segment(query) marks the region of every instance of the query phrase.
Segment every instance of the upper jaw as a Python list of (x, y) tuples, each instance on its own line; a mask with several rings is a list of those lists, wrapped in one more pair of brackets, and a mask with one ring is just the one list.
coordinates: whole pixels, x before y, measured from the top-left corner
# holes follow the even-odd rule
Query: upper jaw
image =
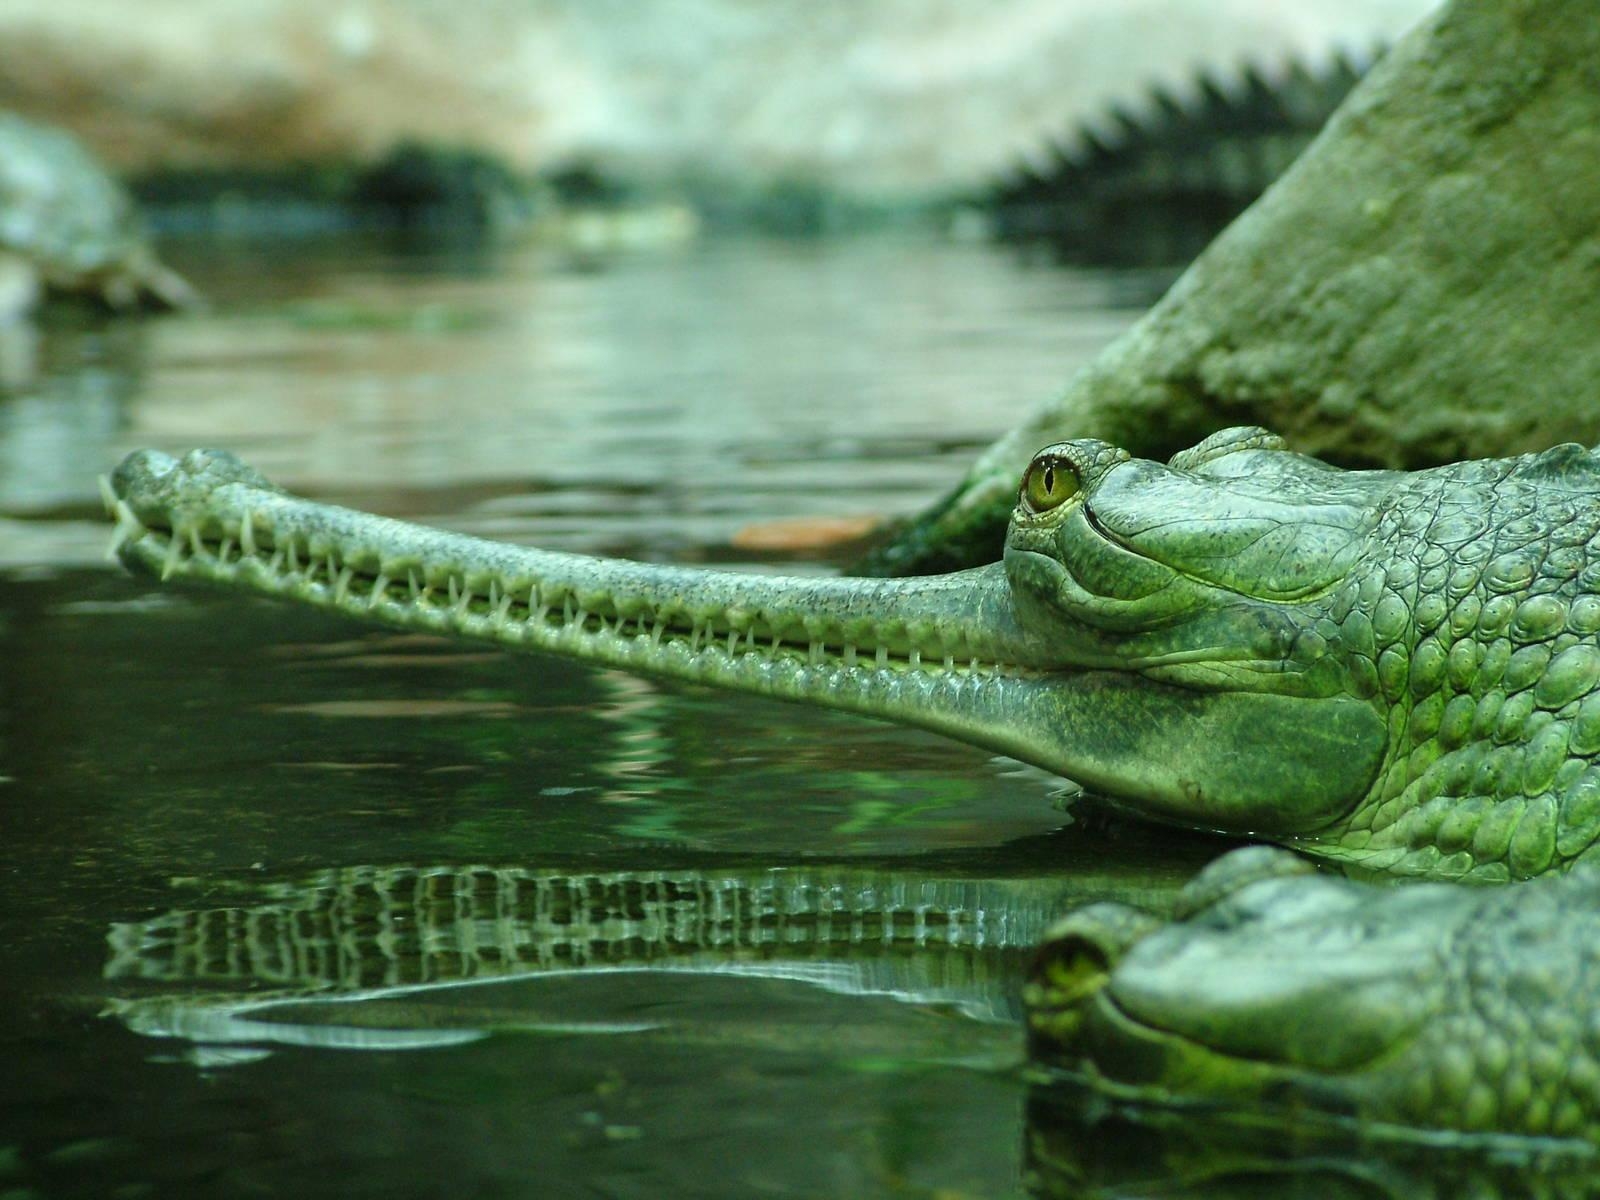
[[(1003, 576), (1000, 567), (899, 581), (809, 578), (801, 580), (593, 559), (468, 538), (297, 499), (224, 450), (195, 450), (179, 459), (146, 449), (129, 455), (109, 477), (108, 505), (118, 520), (117, 553), (131, 568), (232, 584), (215, 557), (219, 551), (253, 548), (267, 558), (277, 549), (297, 560), (327, 563), (325, 579), (361, 589), (377, 578), (456, 595), (479, 593), (529, 595), (547, 581), (578, 610), (616, 620), (660, 616), (725, 639), (732, 633), (829, 651), (904, 659), (1000, 664), (1035, 672), (1093, 669), (1131, 671), (1193, 663), (1270, 660), (1275, 646), (1232, 644), (1233, 623), (1204, 611), (1204, 599), (1181, 579), (1160, 593), (1128, 600), (1088, 595), (1046, 547), (1047, 532), (1019, 521), (1008, 544)], [(1176, 619), (1197, 609), (1205, 619), (1188, 622)], [(1263, 619), (1255, 613), (1245, 624), (1258, 633)]]
[[(974, 664), (1037, 671), (1053, 665), (1047, 644), (1018, 624), (999, 568), (896, 581), (809, 577), (799, 579), (672, 567), (555, 553), (458, 535), (295, 498), (225, 451), (192, 451), (180, 460), (151, 450), (130, 454), (107, 480), (106, 500), (118, 525), (113, 549), (131, 568), (338, 606), (344, 593), (365, 593), (375, 581), (456, 596), (514, 596), (520, 609), (549, 605), (591, 615), (619, 630), (626, 623), (660, 624), (705, 638), (757, 640), (772, 649), (796, 647), (811, 657), (887, 658), (890, 664)], [(311, 571), (291, 578), (288, 564), (310, 564)], [(371, 608), (384, 608), (385, 598), (372, 594)], [(317, 589), (331, 587), (340, 594), (323, 597)]]

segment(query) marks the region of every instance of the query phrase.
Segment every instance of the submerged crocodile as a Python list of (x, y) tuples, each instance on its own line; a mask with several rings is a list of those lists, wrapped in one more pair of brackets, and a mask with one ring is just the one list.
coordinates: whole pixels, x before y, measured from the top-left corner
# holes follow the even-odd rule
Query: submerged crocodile
[(1290, 451), (1267, 431), (1247, 427), (1218, 433), (1160, 465), (1096, 441), (1063, 442), (1039, 453), (1025, 476), (1001, 565), (912, 580), (785, 579), (602, 560), (492, 543), (293, 498), (225, 452), (133, 453), (114, 472), (107, 498), (118, 517), (117, 552), (131, 568), (307, 603), (383, 624), (448, 634), (876, 716), (939, 731), (1062, 773), (1130, 811), (1170, 823), (1270, 838), (1320, 858), (1390, 875), (1492, 881), (1530, 877), (1582, 857), (1600, 831), (1600, 558), (1589, 547), (1600, 526), (1600, 464), (1579, 446), (1417, 472), (1344, 472)]

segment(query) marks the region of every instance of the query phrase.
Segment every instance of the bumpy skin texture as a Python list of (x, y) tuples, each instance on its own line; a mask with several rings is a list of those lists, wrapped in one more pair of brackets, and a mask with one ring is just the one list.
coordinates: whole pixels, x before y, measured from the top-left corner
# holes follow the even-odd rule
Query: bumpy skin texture
[[(1293, 828), (1297, 797), (1281, 796), (1280, 827), (1291, 845), (1374, 872), (1491, 881), (1530, 877), (1582, 855), (1600, 831), (1600, 645), (1600, 561), (1591, 546), (1600, 527), (1600, 464), (1576, 444), (1513, 459), (1465, 463), (1416, 473), (1334, 472), (1280, 450), (1268, 434), (1242, 430), (1217, 435), (1172, 463), (1217, 481), (1209, 493), (1175, 485), (1171, 471), (1139, 471), (1134, 495), (1110, 494), (1118, 477), (1087, 466), (1084, 504), (1119, 543), (1165, 558), (1184, 578), (1212, 584), (1203, 602), (1212, 614), (1225, 614), (1246, 596), (1257, 600), (1225, 635), (1238, 644), (1274, 622), (1279, 674), (1233, 680), (1235, 686), (1313, 697), (1350, 696), (1370, 704), (1384, 723), (1384, 749), (1376, 774), (1355, 806), (1315, 829)], [(1146, 564), (1125, 555), (1098, 590), (1175, 592), (1175, 580), (1143, 577)], [(1154, 611), (1144, 618), (1155, 632), (1119, 629), (1103, 652), (1128, 654), (1142, 638), (1185, 650), (1181, 625), (1162, 627)], [(1083, 536), (1060, 539), (1056, 553), (1077, 576), (1094, 568)], [(1057, 449), (1081, 462), (1104, 458), (1103, 444), (1078, 442)], [(1031, 535), (1019, 517), (1013, 519), (1008, 555)], [(1349, 772), (1355, 763), (1329, 759), (1329, 773)], [(1055, 597), (1058, 609), (1071, 612), (1069, 598)], [(1190, 668), (1189, 686), (1206, 685)]]
[(1259, 847), (1235, 852), (1208, 867), (1179, 899), (1179, 918), (1166, 926), (1117, 904), (1094, 905), (1067, 916), (1047, 935), (1025, 995), (1033, 1055), (1125, 1100), (1163, 1104), (1201, 1101), (1284, 1120), (1357, 1119), (1372, 1136), (1443, 1136), (1445, 1143), (1507, 1135), (1600, 1141), (1600, 871), (1591, 867), (1510, 889), (1482, 890), (1433, 885), (1384, 890), (1321, 875), (1283, 851)]
[(146, 302), (172, 307), (193, 303), (197, 296), (183, 279), (159, 262), (144, 236), (132, 201), (124, 189), (69, 135), (0, 111), (0, 257), (9, 254), (29, 266), (48, 289), (86, 294), (114, 308), (125, 309)]
[(1579, 446), (1568, 445), (1522, 458), (1461, 464), (1405, 476), (1381, 503), (1359, 567), (1327, 598), (1306, 633), (1338, 648), (1347, 663), (1350, 688), (1387, 710), (1388, 746), (1381, 774), (1356, 810), (1335, 829), (1305, 838), (1306, 848), (1375, 870), (1493, 880), (1530, 877), (1584, 853), (1600, 831), (1600, 690), (1600, 646), (1600, 559), (1592, 545), (1600, 526), (1600, 464)]
[(1290, 451), (1264, 429), (1219, 432), (1161, 465), (1089, 439), (1041, 450), (1024, 480), (1001, 566), (908, 581), (761, 577), (558, 555), (466, 538), (293, 498), (226, 454), (131, 455), (110, 480), (119, 554), (133, 568), (296, 601), (389, 625), (460, 636), (917, 724), (1021, 758), (1079, 781), (1133, 812), (1173, 823), (1266, 837), (1372, 873), (1491, 882), (1534, 876), (1581, 858), (1600, 832), (1600, 559), (1590, 547), (1600, 528), (1600, 465), (1579, 446), (1417, 472), (1344, 472)]

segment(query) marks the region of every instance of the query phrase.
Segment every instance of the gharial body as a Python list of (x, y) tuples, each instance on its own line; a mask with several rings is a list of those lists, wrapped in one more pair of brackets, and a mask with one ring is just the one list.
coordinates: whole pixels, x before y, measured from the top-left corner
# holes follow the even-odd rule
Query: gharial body
[[(1594, 853), (1600, 818), (1600, 461), (1580, 446), (1415, 472), (1343, 471), (1290, 451), (1272, 433), (1227, 429), (1160, 465), (1098, 441), (1066, 441), (1038, 453), (1024, 478), (1001, 564), (920, 580), (786, 579), (609, 561), (501, 545), (296, 499), (223, 452), (130, 455), (109, 482), (119, 556), (134, 569), (312, 604), (383, 624), (450, 634), (867, 714), (934, 729), (1060, 772), (1132, 811), (1166, 822), (1265, 838), (1368, 875), (1500, 883), (1560, 871)], [(1408, 1124), (1594, 1139), (1600, 1089), (1585, 1087), (1536, 1103), (1463, 1100), (1464, 1090), (1550, 1089), (1544, 1041), (1578, 1046), (1600, 1014), (1558, 999), (1589, 967), (1566, 910), (1589, 912), (1590, 874), (1538, 883), (1519, 957), (1468, 952), (1495, 924), (1461, 888), (1385, 893), (1311, 876), (1285, 879), (1274, 865), (1274, 904), (1308, 919), (1312, 938), (1297, 1004), (1276, 1008), (1270, 970), (1230, 970), (1227, 955), (1212, 955), (1216, 996), (1196, 987), (1189, 1040), (1222, 996), (1268, 1015), (1257, 1032), (1314, 1057), (1320, 1027), (1362, 1002), (1397, 1040), (1412, 1036), (1405, 995), (1479, 986), (1471, 975), (1407, 954), (1432, 937), (1461, 961), (1496, 963), (1509, 1017), (1487, 1058), (1453, 1053), (1447, 1040), (1424, 1054), (1434, 1069), (1391, 1118)], [(1117, 1058), (1115, 1039), (1077, 1040), (1072, 1021), (1035, 1026), (1041, 1053), (1100, 1079), (1133, 1062), (1146, 1093), (1224, 1095), (1229, 1075), (1134, 1053)], [(1032, 999), (1037, 1013), (1063, 1012), (1116, 976), (1121, 944), (1086, 939), (1081, 915), (1047, 943)], [(1391, 1043), (1329, 1036), (1326, 1056), (1347, 1080), (1383, 1063)], [(1397, 922), (1386, 905), (1401, 905), (1414, 938), (1386, 949), (1380, 933)], [(1262, 1047), (1220, 1039), (1214, 1059), (1259, 1057)], [(1222, 892), (1243, 894), (1254, 868), (1229, 867)], [(1146, 938), (1152, 922), (1113, 923), (1126, 944)], [(1194, 917), (1167, 940), (1199, 946)], [(1343, 1106), (1338, 1089), (1310, 1089), (1311, 1102)]]

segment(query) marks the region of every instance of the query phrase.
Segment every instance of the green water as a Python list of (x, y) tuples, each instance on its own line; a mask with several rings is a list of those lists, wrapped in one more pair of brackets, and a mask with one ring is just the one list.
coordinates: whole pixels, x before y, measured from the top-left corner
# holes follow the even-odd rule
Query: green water
[[(762, 569), (763, 554), (736, 548), (740, 529), (781, 517), (904, 514), (948, 487), (973, 453), (1134, 318), (1151, 282), (1030, 265), (991, 247), (874, 238), (839, 242), (724, 242), (605, 259), (537, 248), (448, 254), (373, 243), (178, 246), (174, 254), (214, 302), (205, 314), (112, 325), (66, 316), (45, 323), (36, 381), (0, 402), (0, 991), (0, 1196), (1014, 1196), (1022, 1184), (1025, 1132), (1016, 993), (1028, 946), (1049, 916), (1077, 898), (1163, 896), (1221, 847), (1053, 805), (1058, 782), (963, 746), (868, 722), (339, 624), (313, 614), (149, 587), (105, 563), (94, 477), (135, 446), (226, 445), (301, 493), (472, 532), (553, 547)], [(789, 553), (784, 570), (829, 570), (826, 551)]]

